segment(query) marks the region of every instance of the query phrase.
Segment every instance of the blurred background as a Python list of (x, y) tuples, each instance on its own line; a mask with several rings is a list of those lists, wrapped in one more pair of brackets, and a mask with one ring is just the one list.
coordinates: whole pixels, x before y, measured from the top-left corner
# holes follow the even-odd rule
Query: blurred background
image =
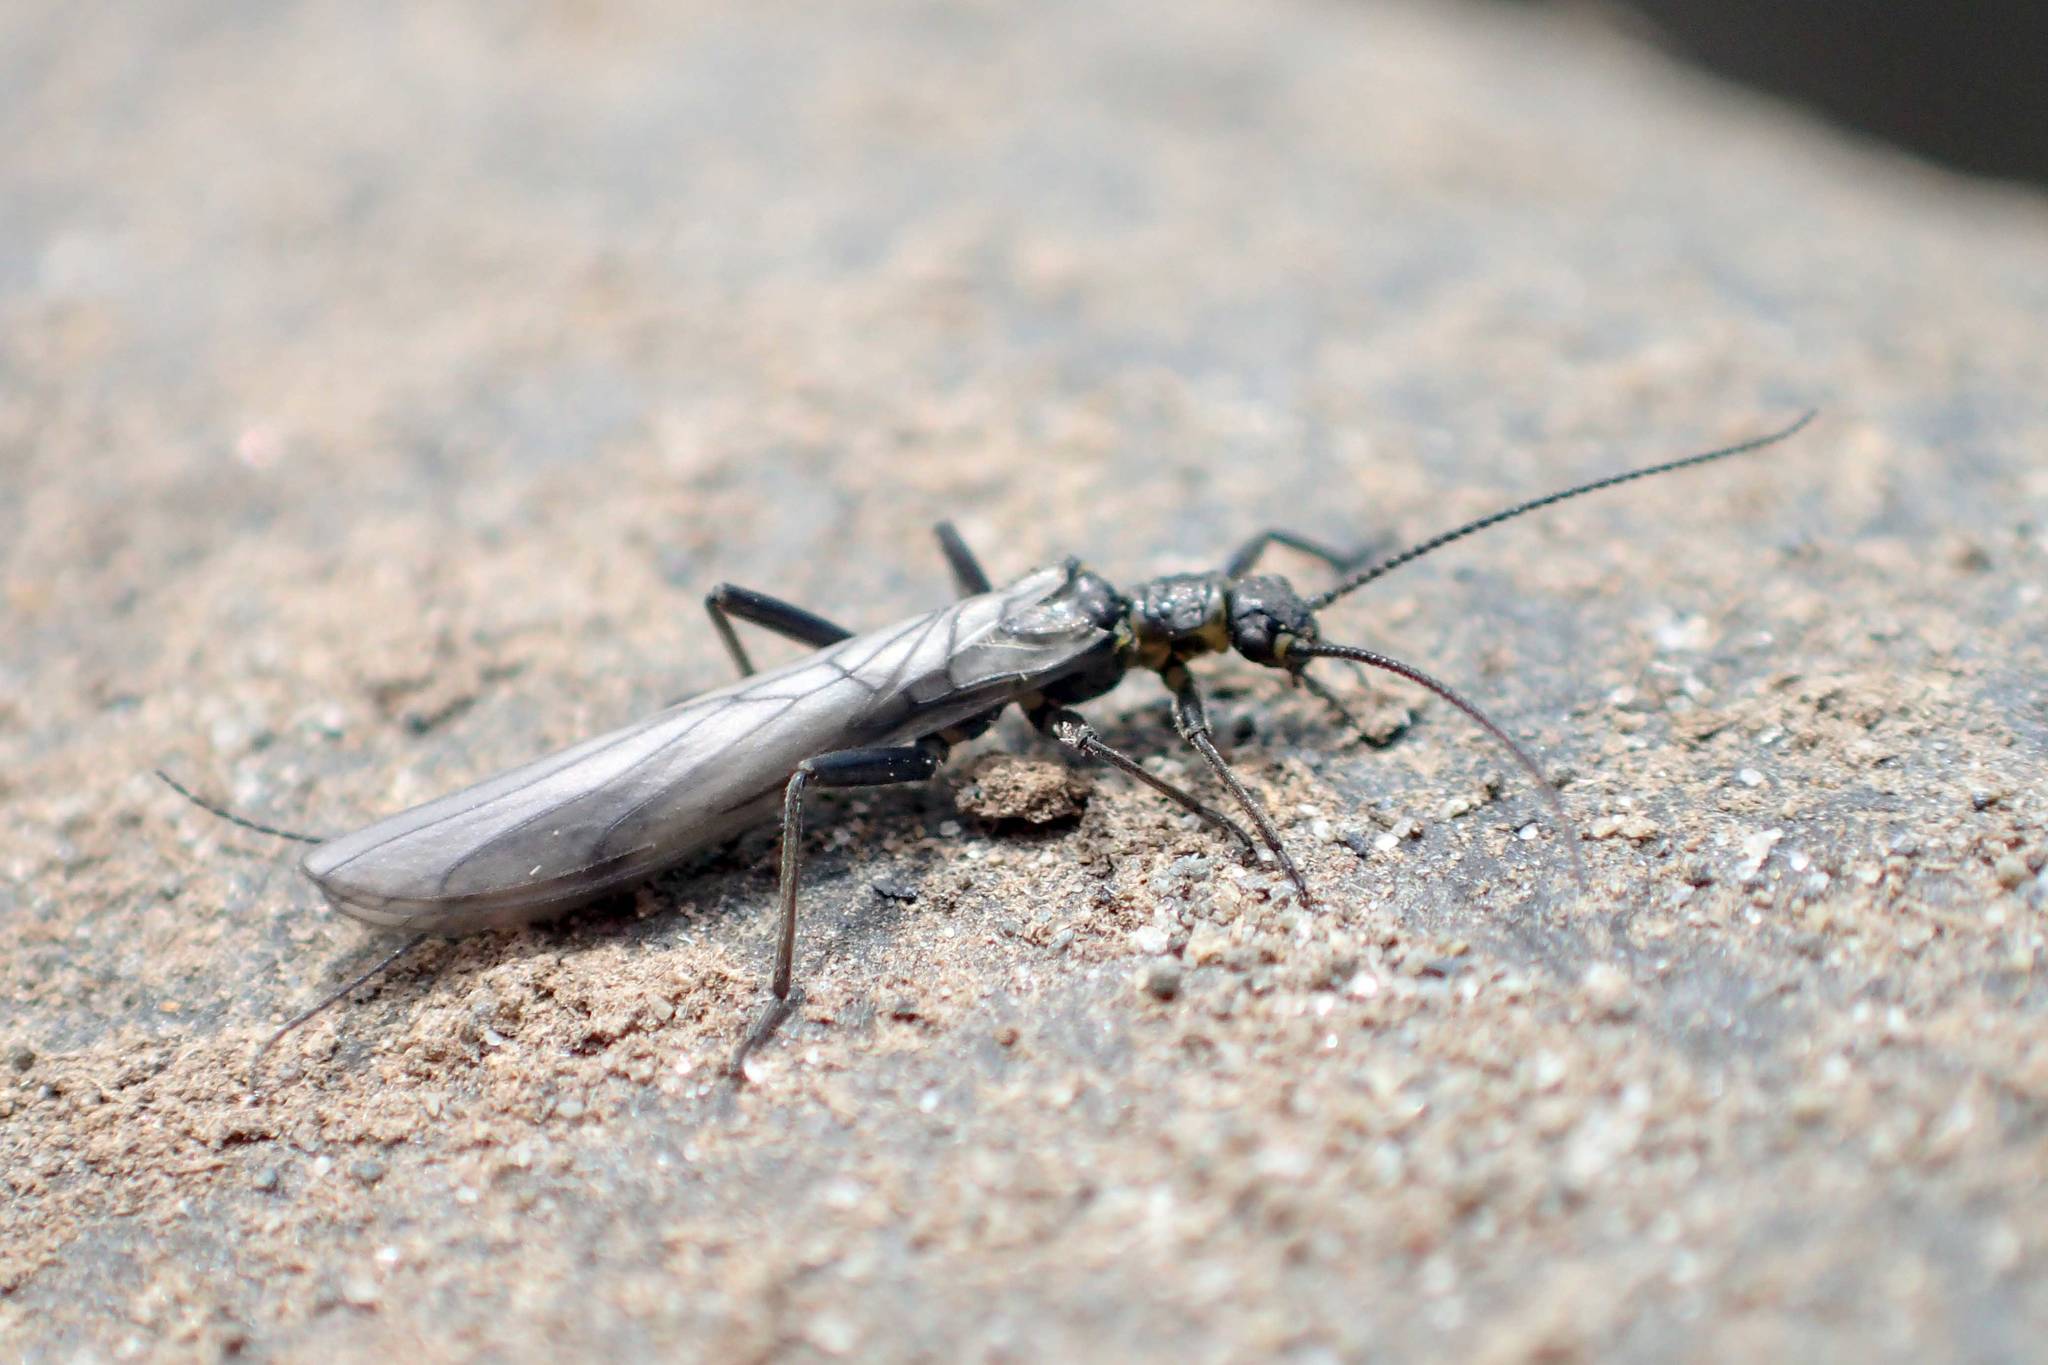
[[(2019, 6), (1656, 1), (1625, 7), (1468, 0), (156, 0), (123, 6), (0, 3), (0, 1359), (202, 1358), (1183, 1360), (2030, 1359), (2048, 1331), (2048, 628), (2048, 265), (2040, 11)], [(1449, 707), (1345, 676), (1334, 685), (1389, 726), (1374, 748), (1263, 672), (1212, 660), (1219, 727), (1317, 889), (1308, 914), (1132, 784), (1100, 776), (1077, 826), (985, 828), (945, 781), (839, 801), (813, 830), (803, 900), (806, 1007), (747, 1094), (714, 1083), (768, 961), (774, 832), (565, 926), (447, 946), (297, 1036), (298, 1082), (252, 1097), (242, 1071), (258, 1039), (375, 952), (271, 844), (189, 808), (149, 775), (162, 766), (260, 820), (348, 829), (731, 677), (700, 604), (724, 580), (869, 628), (947, 593), (929, 524), (951, 517), (998, 576), (1076, 553), (1116, 581), (1213, 566), (1262, 525), (1340, 546), (1425, 535), (1538, 491), (1756, 433), (1813, 406), (1822, 420), (1771, 453), (1571, 503), (1432, 556), (1326, 615), (1329, 636), (1387, 649), (1464, 689), (1560, 775), (1594, 888), (1577, 897), (1535, 796)], [(1154, 681), (1139, 677), (1089, 710), (1114, 743), (1188, 773)], [(1014, 717), (982, 749), (1057, 763)]]

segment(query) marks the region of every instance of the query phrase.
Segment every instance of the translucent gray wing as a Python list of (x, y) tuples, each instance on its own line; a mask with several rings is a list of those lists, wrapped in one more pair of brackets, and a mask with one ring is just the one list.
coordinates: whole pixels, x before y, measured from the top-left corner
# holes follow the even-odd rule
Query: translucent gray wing
[(838, 749), (898, 744), (951, 726), (1100, 659), (1114, 645), (1109, 634), (1071, 614), (1046, 610), (1069, 585), (1072, 571), (1048, 568), (997, 590), (835, 645), (319, 845), (304, 858), (303, 869), (343, 912), (365, 921), (439, 933), (458, 933), (543, 919), (649, 875), (759, 822), (802, 760)]

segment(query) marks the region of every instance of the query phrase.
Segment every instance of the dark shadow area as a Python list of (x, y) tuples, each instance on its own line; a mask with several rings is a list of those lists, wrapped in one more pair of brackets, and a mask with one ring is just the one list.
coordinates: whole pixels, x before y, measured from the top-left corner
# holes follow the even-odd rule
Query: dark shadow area
[(1592, 7), (1591, 13), (1636, 30), (1660, 46), (1715, 73), (1801, 103), (1841, 123), (1958, 169), (1983, 175), (2048, 183), (2048, 7), (2030, 0), (1984, 0), (1964, 5), (1880, 3), (1876, 0), (1810, 0), (1792, 5), (1765, 0), (1620, 0), (1612, 6)]

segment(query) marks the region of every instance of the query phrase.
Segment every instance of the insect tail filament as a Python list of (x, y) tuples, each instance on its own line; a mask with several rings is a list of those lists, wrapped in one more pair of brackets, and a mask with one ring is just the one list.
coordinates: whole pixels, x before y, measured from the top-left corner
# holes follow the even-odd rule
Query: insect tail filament
[(343, 986), (333, 991), (309, 1008), (303, 1011), (274, 1032), (259, 1048), (252, 1058), (248, 1069), (248, 1081), (252, 1090), (256, 1089), (262, 1063), (268, 1054), (279, 1041), (385, 971), (432, 935), (422, 933), (415, 935)]
[(232, 824), (258, 833), (313, 845), (327, 842), (323, 837), (283, 829), (255, 821), (236, 814), (224, 807), (200, 797), (161, 769), (155, 769), (153, 774), (176, 792), (201, 809)]

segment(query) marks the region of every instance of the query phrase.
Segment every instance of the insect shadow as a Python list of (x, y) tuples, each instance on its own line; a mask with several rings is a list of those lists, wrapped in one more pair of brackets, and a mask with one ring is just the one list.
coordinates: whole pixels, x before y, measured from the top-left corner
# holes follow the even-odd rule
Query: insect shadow
[[(1491, 736), (1525, 772), (1550, 809), (1578, 886), (1586, 885), (1582, 863), (1560, 796), (1533, 757), (1469, 699), (1411, 663), (1324, 637), (1317, 613), (1413, 560), (1513, 518), (1598, 490), (1751, 452), (1786, 440), (1813, 420), (1811, 411), (1786, 427), (1751, 440), (1601, 478), (1503, 508), (1390, 554), (1361, 560), (1279, 527), (1258, 532), (1216, 572), (1164, 575), (1123, 592), (1073, 558), (997, 587), (950, 523), (936, 529), (959, 595), (953, 603), (863, 635), (762, 592), (722, 583), (705, 598), (710, 622), (742, 677), (737, 682), (333, 839), (304, 834), (241, 817), (158, 775), (194, 803), (247, 829), (310, 844), (300, 868), (342, 915), (411, 936), (385, 958), (270, 1036), (252, 1062), (251, 1076), (277, 1041), (432, 936), (452, 936), (548, 921), (647, 879), (780, 814), (776, 945), (767, 1006), (741, 1039), (728, 1068), (735, 1076), (799, 1003), (793, 972), (806, 800), (815, 789), (878, 787), (928, 780), (955, 746), (984, 732), (1013, 704), (1047, 737), (1152, 789), (1227, 837), (1250, 859), (1269, 857), (1308, 906), (1312, 893), (1266, 810), (1228, 765), (1216, 744), (1193, 660), (1224, 652), (1281, 672), (1354, 727), (1347, 705), (1309, 666), (1330, 659), (1391, 673), (1451, 704)], [(1157, 775), (1105, 739), (1075, 708), (1110, 691), (1134, 670), (1155, 672), (1169, 691), (1174, 729), (1205, 764), (1236, 816)], [(1323, 564), (1335, 582), (1306, 596), (1281, 576), (1255, 572), (1262, 556), (1281, 545)], [(811, 647), (806, 656), (765, 672), (755, 670), (734, 623), (745, 622)]]

